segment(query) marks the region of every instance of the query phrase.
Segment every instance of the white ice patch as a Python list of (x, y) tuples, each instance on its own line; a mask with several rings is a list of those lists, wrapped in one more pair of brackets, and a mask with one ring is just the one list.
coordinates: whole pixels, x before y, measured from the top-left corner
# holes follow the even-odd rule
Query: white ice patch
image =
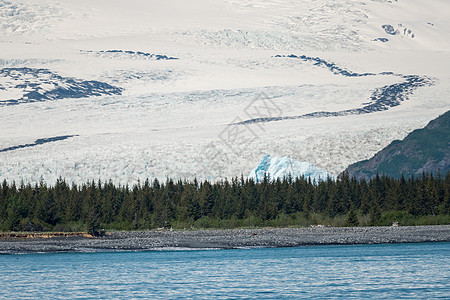
[(33, 33), (42, 31), (51, 26), (50, 22), (55, 22), (67, 15), (59, 4), (52, 2), (42, 3), (42, 1), (28, 1), (14, 0), (10, 1), (4, 0), (0, 0), (0, 32), (4, 35), (17, 35), (27, 33)]
[(264, 155), (255, 169), (251, 171), (248, 177), (249, 179), (253, 179), (255, 182), (259, 182), (263, 181), (265, 177), (270, 180), (274, 180), (288, 178), (289, 176), (294, 179), (303, 177), (312, 179), (311, 181), (319, 182), (321, 180), (326, 180), (328, 177), (333, 178), (333, 176), (324, 170), (316, 167), (310, 163), (297, 161), (287, 157), (272, 157), (269, 155)]

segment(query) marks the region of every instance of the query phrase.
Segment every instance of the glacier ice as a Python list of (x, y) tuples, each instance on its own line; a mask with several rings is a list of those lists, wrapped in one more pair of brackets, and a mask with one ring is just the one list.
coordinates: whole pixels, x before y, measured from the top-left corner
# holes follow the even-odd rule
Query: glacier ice
[(265, 176), (272, 180), (287, 178), (289, 175), (293, 178), (299, 178), (303, 176), (317, 182), (320, 180), (326, 180), (328, 177), (333, 178), (327, 171), (316, 167), (313, 164), (306, 162), (297, 161), (287, 157), (273, 157), (270, 155), (264, 155), (261, 159), (256, 168), (251, 171), (247, 179), (252, 179), (256, 182), (261, 182)]
[(0, 95), (0, 106), (11, 105), (34, 102), (58, 99), (76, 98), (80, 98), (92, 96), (111, 95), (120, 95), (122, 92), (122, 88), (116, 87), (103, 82), (95, 81), (87, 81), (70, 77), (63, 77), (47, 69), (23, 67), (19, 68), (4, 68), (0, 69), (0, 90), (4, 90)]
[[(450, 79), (448, 54), (450, 47), (450, 1), (429, 0), (424, 7), (423, 1), (353, 0), (272, 0), (166, 1), (155, 6), (154, 1), (134, 0), (132, 5), (119, 0), (77, 1), (31, 0), (0, 0), (0, 31), (2, 36), (0, 68), (0, 147), (0, 169), (0, 180), (54, 184), (59, 177), (78, 184), (97, 179), (123, 185), (133, 185), (148, 179), (220, 180), (248, 174), (265, 154), (308, 162), (336, 176), (352, 163), (369, 158), (396, 139), (402, 139), (411, 131), (419, 128), (449, 109)], [(271, 117), (283, 116), (279, 122), (259, 119), (273, 113), (258, 98), (263, 91), (282, 112)], [(34, 146), (39, 139), (72, 135), (78, 136)], [(250, 142), (239, 137), (247, 127), (258, 137)], [(92, 82), (104, 83), (121, 89), (116, 93), (105, 93), (106, 89)], [(382, 26), (390, 23), (398, 35), (388, 35)], [(208, 155), (209, 145), (214, 145), (218, 150), (215, 156)], [(239, 126), (229, 126), (238, 119), (249, 122)], [(5, 105), (7, 100), (17, 100), (21, 105)], [(375, 38), (387, 38), (389, 43), (373, 42)], [(248, 113), (249, 104), (258, 115)], [(79, 98), (68, 96), (81, 93)]]

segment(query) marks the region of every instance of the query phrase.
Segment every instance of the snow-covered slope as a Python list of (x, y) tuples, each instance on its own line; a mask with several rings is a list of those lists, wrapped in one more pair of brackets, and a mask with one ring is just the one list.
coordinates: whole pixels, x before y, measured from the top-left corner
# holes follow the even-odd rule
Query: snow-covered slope
[(102, 82), (94, 81), (84, 81), (72, 78), (64, 78), (45, 69), (38, 69), (24, 67), (20, 68), (6, 68), (0, 69), (0, 106), (7, 105), (13, 105), (41, 101), (71, 98), (82, 98), (91, 96), (114, 95), (121, 95), (121, 89)]
[(266, 178), (270, 180), (274, 180), (288, 178), (289, 176), (293, 179), (303, 177), (311, 179), (311, 181), (320, 182), (318, 181), (333, 177), (324, 170), (320, 169), (309, 163), (305, 162), (300, 162), (287, 157), (272, 157), (269, 155), (264, 155), (261, 159), (256, 167), (252, 170), (248, 176), (249, 179), (252, 179), (256, 182), (261, 182)]
[(193, 0), (189, 1), (173, 0), (0, 0), (0, 179), (54, 182), (60, 176), (76, 183), (99, 178), (129, 185), (145, 178), (197, 178), (214, 180), (249, 173), (264, 154), (307, 162), (336, 175), (350, 164), (370, 157), (394, 140), (404, 138), (408, 132), (421, 127), (450, 108), (450, 2), (446, 0)]

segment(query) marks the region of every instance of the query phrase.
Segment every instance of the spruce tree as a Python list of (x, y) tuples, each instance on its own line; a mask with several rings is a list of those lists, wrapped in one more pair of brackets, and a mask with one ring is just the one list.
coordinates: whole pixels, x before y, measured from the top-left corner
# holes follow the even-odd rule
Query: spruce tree
[(354, 227), (359, 226), (359, 223), (357, 215), (354, 209), (352, 208), (351, 208), (348, 214), (347, 219), (345, 225), (347, 227)]

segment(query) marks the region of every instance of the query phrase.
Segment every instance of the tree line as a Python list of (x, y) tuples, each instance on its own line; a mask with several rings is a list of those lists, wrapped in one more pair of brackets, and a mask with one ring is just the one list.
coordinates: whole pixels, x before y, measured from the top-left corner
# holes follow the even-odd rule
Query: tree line
[(316, 182), (304, 177), (272, 180), (267, 177), (258, 183), (241, 177), (215, 182), (184, 181), (168, 179), (164, 182), (147, 180), (134, 186), (117, 186), (110, 182), (89, 182), (81, 185), (69, 184), (61, 178), (52, 187), (42, 182), (34, 185), (3, 182), (0, 186), (0, 229), (4, 231), (89, 231), (94, 233), (99, 229), (131, 230), (165, 228), (222, 228), (268, 226), (305, 226), (319, 224), (336, 226), (387, 225), (397, 222), (401, 225), (434, 224), (450, 224), (450, 172), (445, 176), (427, 174), (417, 177), (395, 179), (377, 174), (372, 180), (357, 180), (345, 174), (334, 181), (330, 178)]

